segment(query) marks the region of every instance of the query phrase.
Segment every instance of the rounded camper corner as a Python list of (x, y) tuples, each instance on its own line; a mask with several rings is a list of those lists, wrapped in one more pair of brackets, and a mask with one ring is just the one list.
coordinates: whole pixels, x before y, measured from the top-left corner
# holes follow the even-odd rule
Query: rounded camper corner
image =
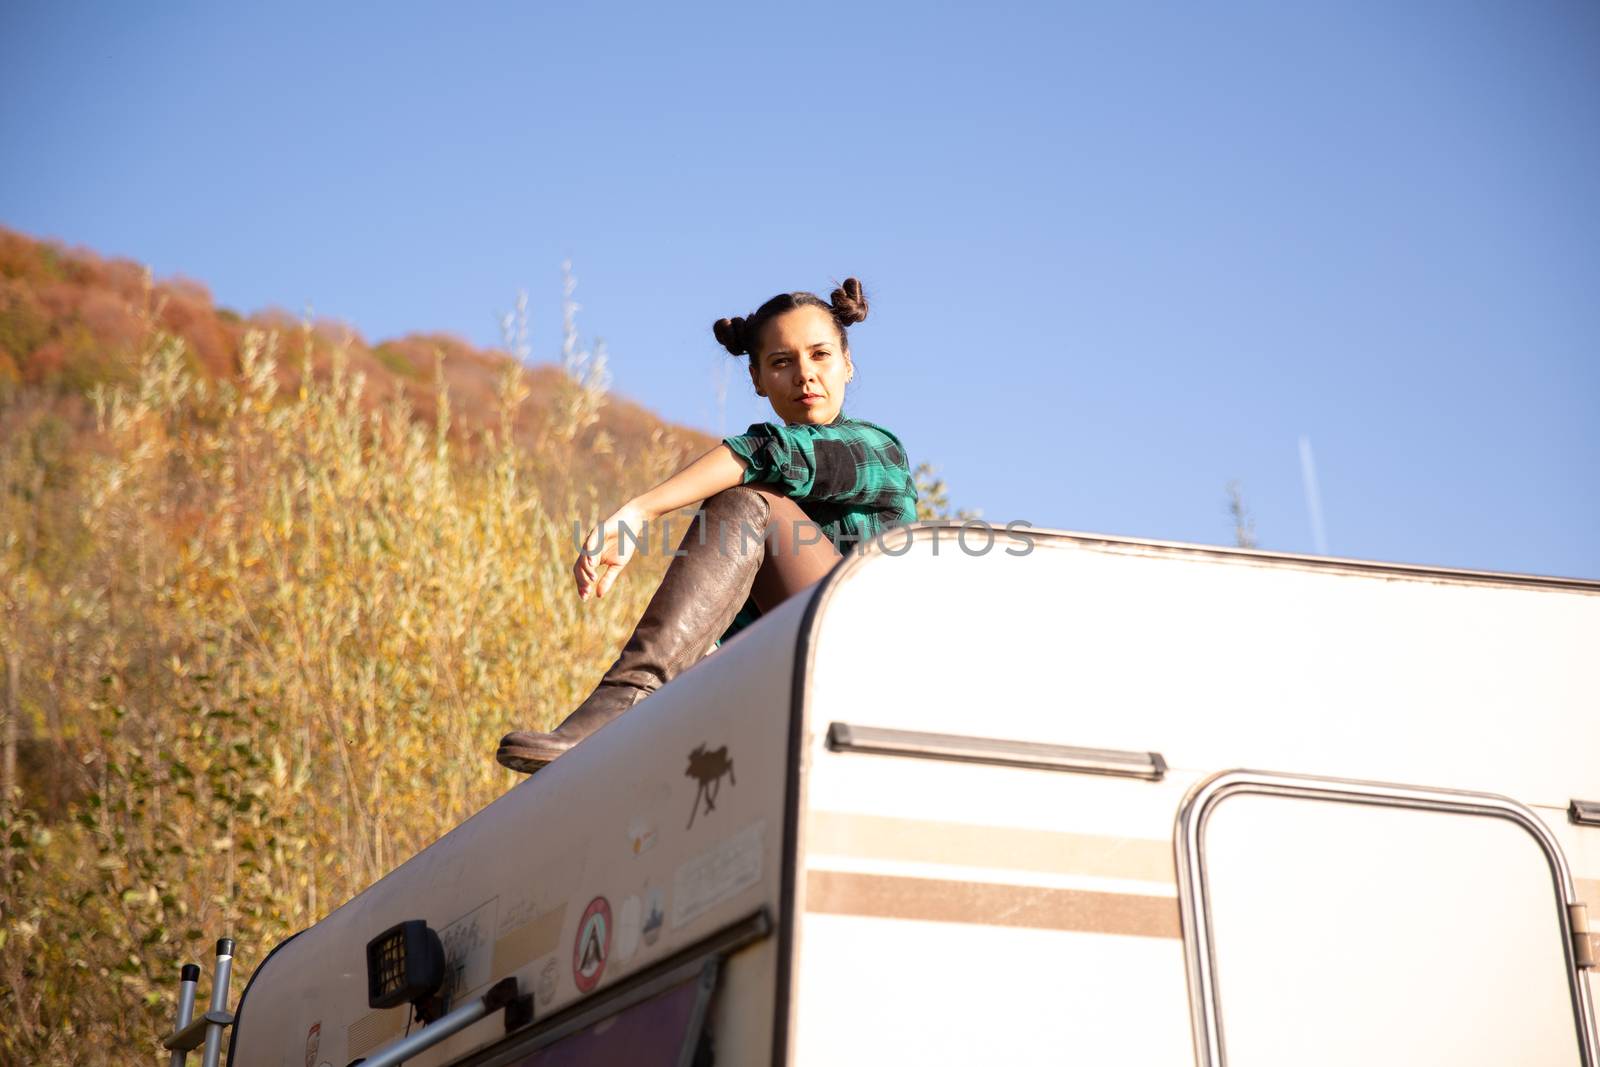
[(236, 1049), (238, 1045), (240, 1031), (248, 1025), (249, 1019), (246, 1010), (251, 992), (257, 981), (268, 969), (284, 948), (293, 942), (306, 931), (302, 930), (295, 932), (277, 943), (255, 967), (246, 982), (234, 1010), (234, 1024), (230, 1032), (225, 1061), (227, 1067), (233, 1067)]

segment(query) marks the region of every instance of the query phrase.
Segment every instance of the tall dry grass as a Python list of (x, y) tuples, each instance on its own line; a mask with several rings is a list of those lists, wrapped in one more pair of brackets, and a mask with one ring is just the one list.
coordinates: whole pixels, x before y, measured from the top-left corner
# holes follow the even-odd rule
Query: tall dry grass
[(510, 727), (548, 728), (584, 697), (637, 619), (667, 562), (659, 553), (639, 560), (607, 601), (580, 603), (573, 592), (574, 523), (586, 530), (628, 494), (657, 483), (683, 460), (678, 443), (658, 436), (640, 453), (607, 457), (606, 477), (587, 478), (574, 431), (593, 424), (595, 379), (558, 393), (533, 443), (513, 434), (529, 392), (520, 365), (507, 365), (499, 383), (499, 423), (464, 445), (450, 431), (449, 394), (436, 367), (433, 426), (413, 418), (403, 398), (365, 412), (362, 379), (336, 354), (330, 374), (318, 379), (307, 361), (294, 396), (277, 396), (282, 334), (246, 334), (235, 382), (199, 378), (182, 340), (153, 332), (131, 385), (97, 390), (92, 448), (57, 448), (50, 418), (12, 410), (0, 448), (0, 642), (26, 736), (41, 740), (0, 799), (0, 1061), (91, 1064), (151, 1056), (172, 1014), (179, 962), (206, 959), (216, 936), (238, 938), (238, 973), (245, 976), (276, 942), (319, 918), (515, 783), (492, 759), (495, 740)]

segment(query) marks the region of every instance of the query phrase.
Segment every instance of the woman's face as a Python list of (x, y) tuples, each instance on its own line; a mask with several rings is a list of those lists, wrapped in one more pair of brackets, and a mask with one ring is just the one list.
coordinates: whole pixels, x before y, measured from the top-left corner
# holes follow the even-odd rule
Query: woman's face
[(831, 315), (819, 307), (805, 306), (787, 311), (766, 323), (756, 364), (751, 368), (752, 378), (759, 394), (766, 397), (786, 424), (828, 424), (839, 414), (845, 397), (845, 384), (853, 371), (849, 354), (840, 344), (839, 332)]

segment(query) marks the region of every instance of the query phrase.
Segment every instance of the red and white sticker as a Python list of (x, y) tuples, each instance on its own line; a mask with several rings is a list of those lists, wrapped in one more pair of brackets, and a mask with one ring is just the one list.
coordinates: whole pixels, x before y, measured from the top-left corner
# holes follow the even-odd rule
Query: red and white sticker
[(575, 983), (580, 992), (587, 993), (593, 990), (600, 982), (611, 948), (613, 925), (610, 905), (604, 897), (596, 897), (588, 905), (579, 924), (573, 955), (573, 970)]

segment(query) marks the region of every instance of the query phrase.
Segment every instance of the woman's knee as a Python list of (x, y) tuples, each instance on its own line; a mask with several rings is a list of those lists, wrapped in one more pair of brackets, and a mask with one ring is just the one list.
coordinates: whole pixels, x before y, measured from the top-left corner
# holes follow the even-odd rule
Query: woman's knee
[(768, 496), (754, 487), (741, 485), (725, 489), (706, 499), (700, 509), (702, 528), (701, 539), (730, 549), (762, 543), (766, 538), (772, 512), (771, 502)]
[(751, 485), (740, 485), (721, 490), (705, 500), (701, 509), (708, 517), (731, 518), (747, 518), (760, 515), (763, 519), (771, 512), (771, 499), (766, 493)]

